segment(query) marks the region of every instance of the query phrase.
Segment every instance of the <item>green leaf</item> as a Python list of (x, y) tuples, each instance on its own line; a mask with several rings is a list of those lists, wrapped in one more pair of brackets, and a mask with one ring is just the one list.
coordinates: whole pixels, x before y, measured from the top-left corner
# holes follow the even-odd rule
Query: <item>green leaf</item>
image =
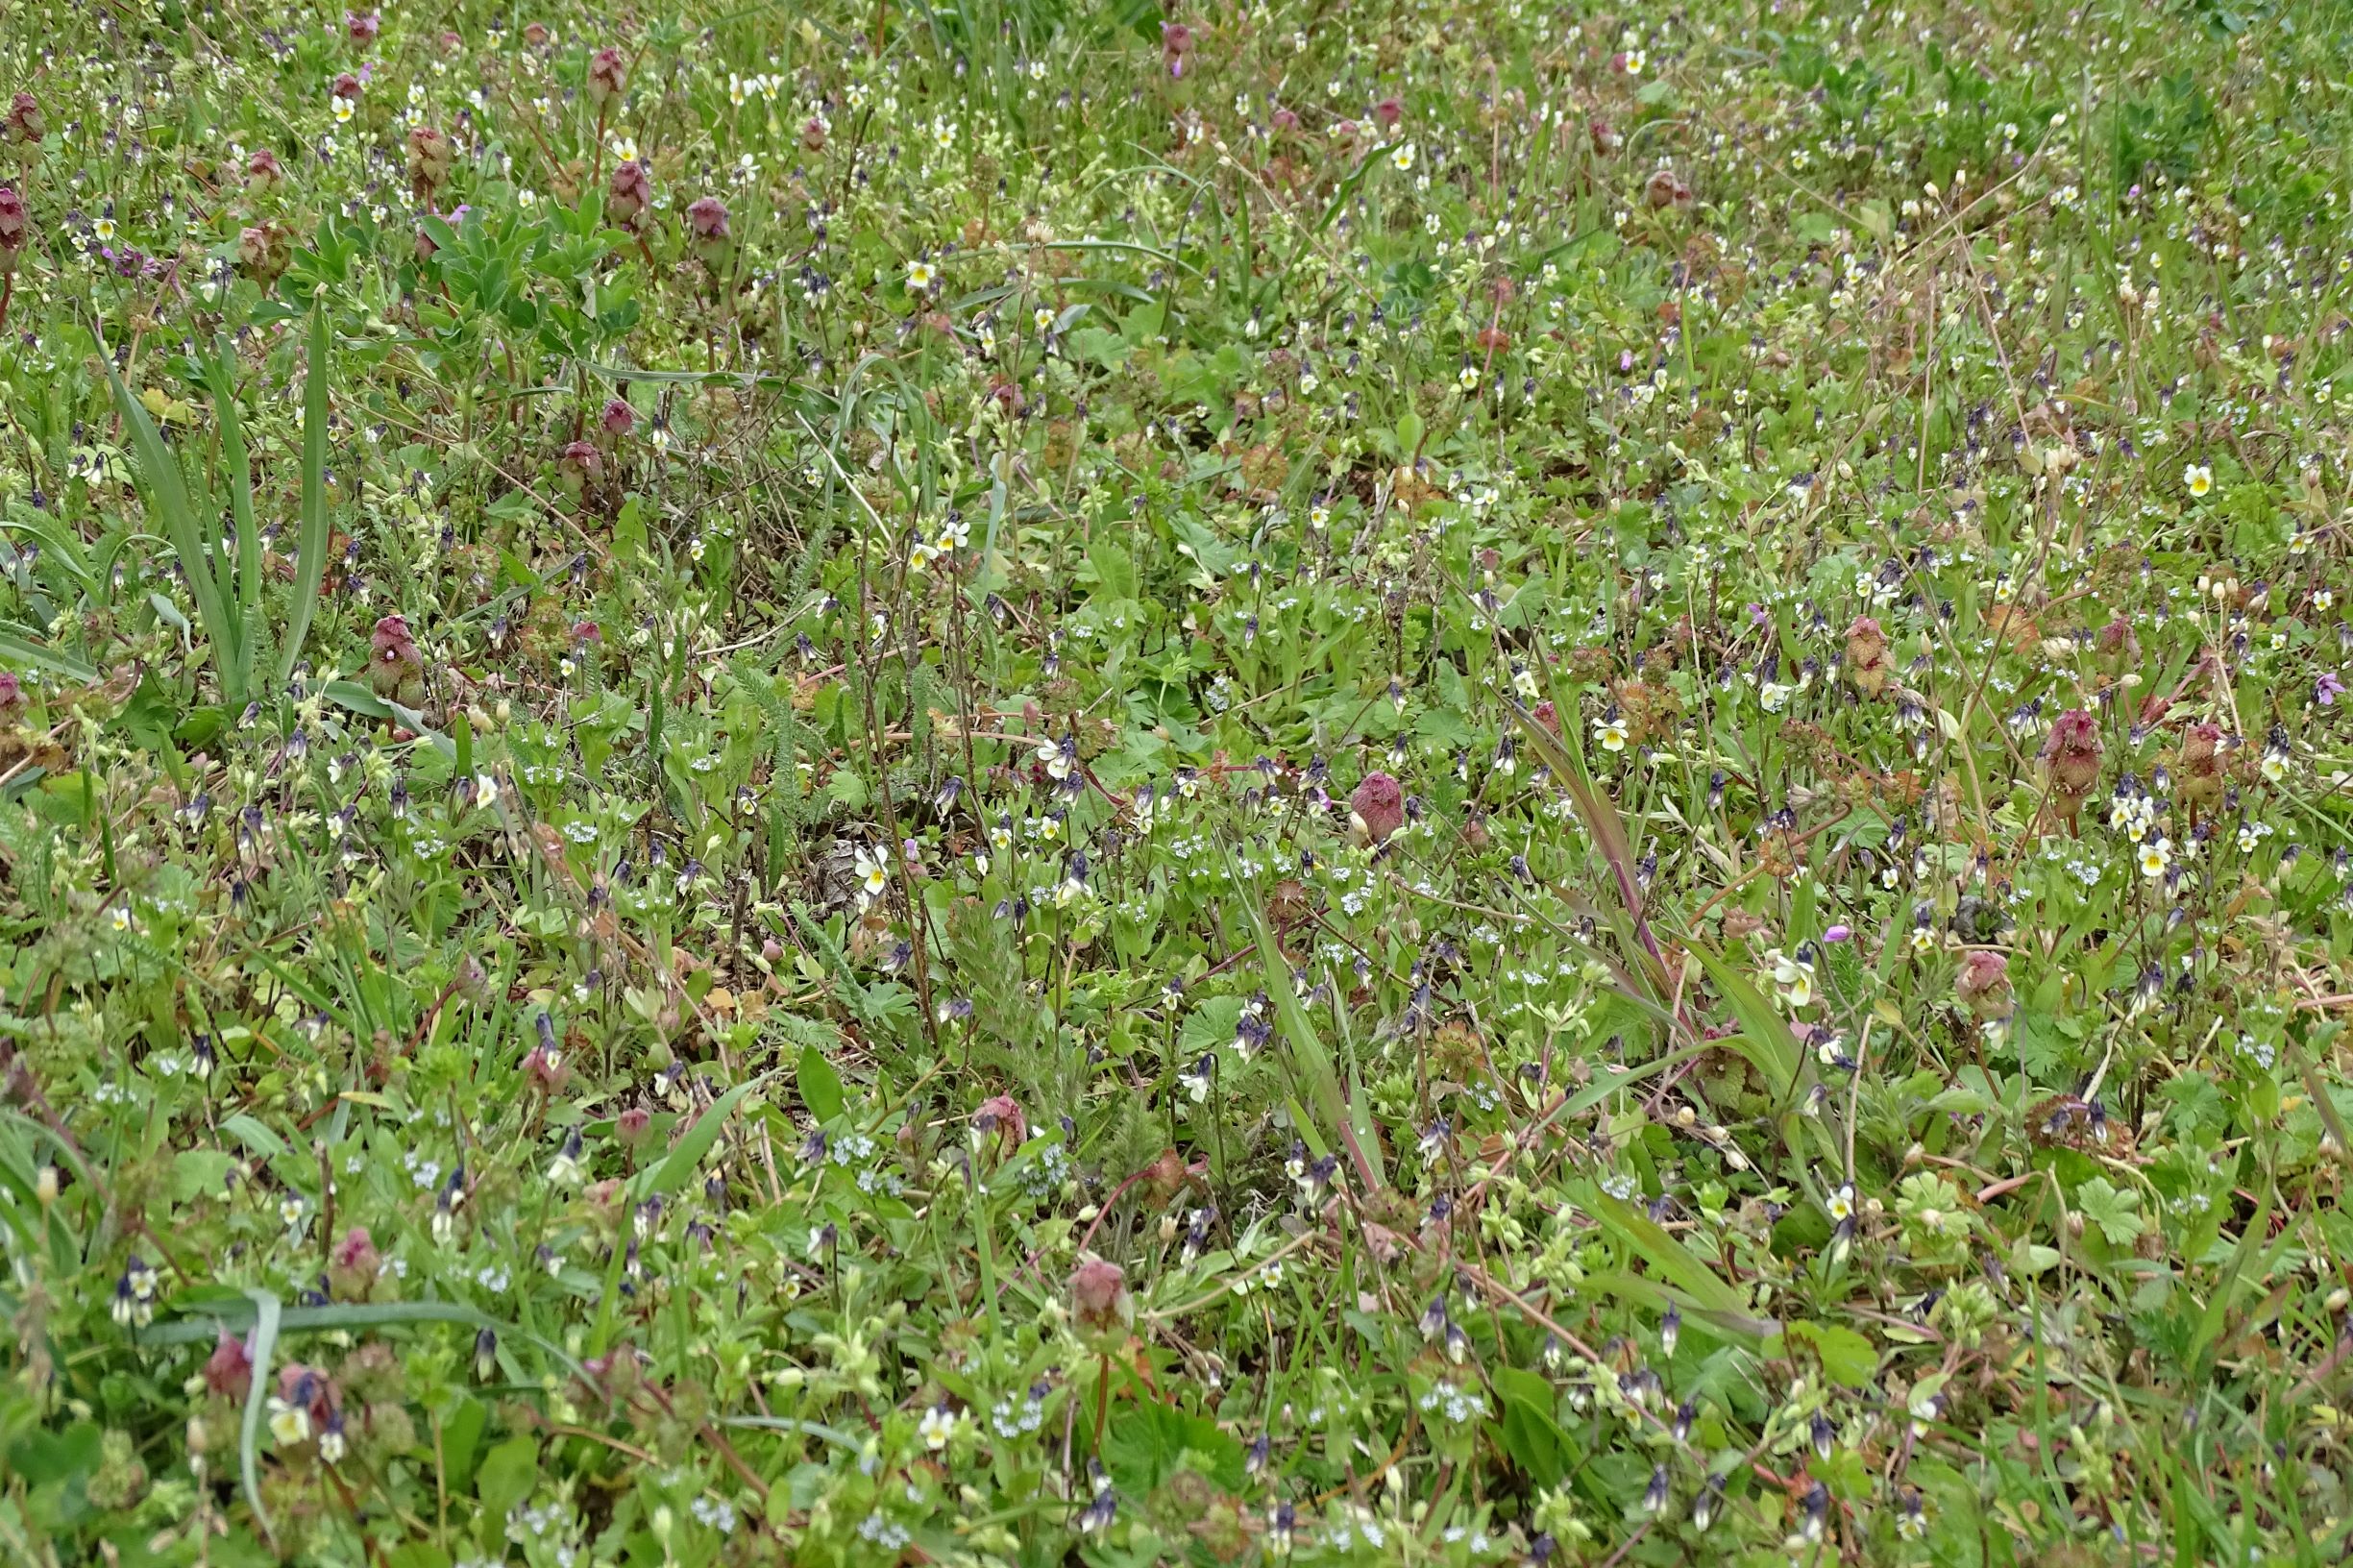
[(1858, 1332), (1833, 1324), (1802, 1320), (1784, 1324), (1785, 1336), (1803, 1339), (1814, 1345), (1826, 1375), (1837, 1384), (1851, 1387), (1869, 1387), (1876, 1376), (1878, 1353), (1870, 1340)]
[(223, 465), (230, 479), (232, 513), (237, 547), (233, 590), (237, 623), (241, 629), (233, 681), (227, 683), (233, 702), (251, 688), (252, 673), (262, 633), (259, 605), (261, 548), (255, 513), (250, 454), (244, 435), (234, 389), (235, 352), (226, 331), (216, 331), (214, 355), (205, 368), (221, 437)]
[(2102, 1176), (2094, 1176), (2083, 1182), (2076, 1189), (2075, 1204), (2087, 1220), (2096, 1225), (2113, 1246), (2129, 1247), (2146, 1228), (2146, 1222), (2138, 1212), (2140, 1194), (2137, 1188), (2119, 1188)]
[(1537, 1373), (1510, 1366), (1497, 1366), (1490, 1377), (1503, 1408), (1497, 1437), (1515, 1464), (1539, 1487), (1556, 1486), (1567, 1471), (1570, 1443), (1555, 1417), (1556, 1396), (1552, 1384)]
[(239, 1113), (224, 1119), (220, 1124), (220, 1131), (233, 1135), (257, 1155), (273, 1160), (284, 1157), (289, 1153), (289, 1147), (276, 1132), (248, 1113)]
[(1127, 551), (1114, 539), (1107, 535), (1094, 541), (1086, 555), (1098, 584), (1101, 597), (1114, 600), (1132, 600), (1139, 598), (1139, 578), (1136, 566)]
[(1186, 1413), (1170, 1406), (1145, 1403), (1127, 1408), (1111, 1423), (1105, 1434), (1102, 1459), (1116, 1485), (1133, 1497), (1142, 1498), (1184, 1466), (1188, 1453), (1194, 1456), (1193, 1465), (1229, 1491), (1239, 1491), (1244, 1483), (1244, 1454), (1241, 1443), (1208, 1418)]
[(495, 1521), (504, 1520), (508, 1511), (528, 1498), (539, 1478), (539, 1446), (535, 1437), (521, 1433), (492, 1448), (482, 1460), (477, 1476), (477, 1492), (485, 1517)]
[(808, 1044), (801, 1051), (797, 1077), (797, 1086), (802, 1102), (820, 1123), (829, 1122), (841, 1115), (845, 1102), (843, 1087), (837, 1071), (816, 1044)]
[(365, 686), (351, 680), (330, 681), (322, 691), (327, 699), (352, 712), (381, 721), (396, 723), (432, 743), (446, 756), (455, 758), (455, 745), (452, 739), (434, 728), (425, 715), (417, 710), (386, 700)]

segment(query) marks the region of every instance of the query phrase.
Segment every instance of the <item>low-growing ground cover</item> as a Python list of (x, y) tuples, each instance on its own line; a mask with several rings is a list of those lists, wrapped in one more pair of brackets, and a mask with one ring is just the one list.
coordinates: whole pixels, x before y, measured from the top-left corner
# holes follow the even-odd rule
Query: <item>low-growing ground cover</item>
[(2347, 158), (2353, 11), (2341, 5), (1325, 4), (695, 7), (683, 14), (479, 5), (18, 5), (0, 21), (0, 1554), (12, 1561), (204, 1564), (2338, 1563), (2347, 1556), (2346, 1012), (2353, 1007)]

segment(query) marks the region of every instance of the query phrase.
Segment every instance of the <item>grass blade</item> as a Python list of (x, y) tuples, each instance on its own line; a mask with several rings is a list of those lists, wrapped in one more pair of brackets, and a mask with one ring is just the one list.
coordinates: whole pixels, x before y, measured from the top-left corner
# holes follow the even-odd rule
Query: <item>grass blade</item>
[(1687, 947), (1742, 1026), (1740, 1034), (1718, 1041), (1744, 1056), (1771, 1085), (1778, 1105), (1786, 1107), (1794, 1097), (1804, 1056), (1786, 1021), (1759, 990), (1724, 958), (1686, 939)]
[(282, 1308), (278, 1296), (256, 1287), (245, 1292), (257, 1309), (248, 1349), (252, 1376), (240, 1429), (239, 1454), (242, 1487), (263, 1535), (275, 1547), (275, 1531), (260, 1493), (258, 1482), (257, 1444)]
[(282, 689), (290, 680), (317, 604), (323, 577), (329, 532), (325, 484), (329, 408), (329, 329), (325, 303), (314, 303), (309, 325), (305, 394), (302, 509), (296, 581), (285, 641), (281, 650), (277, 680)]
[(641, 1183), (641, 1196), (669, 1193), (684, 1186), (693, 1177), (730, 1115), (748, 1096), (765, 1083), (769, 1075), (764, 1074), (733, 1089), (712, 1104), (695, 1122), (659, 1165), (650, 1168)]
[(1300, 1004), (1288, 963), (1281, 952), (1262, 906), (1228, 855), (1228, 864), (1234, 886), (1241, 891), (1241, 903), (1251, 922), (1270, 996), (1307, 1101), (1333, 1139), (1346, 1145), (1368, 1190), (1376, 1190), (1386, 1184), (1378, 1141), (1358, 1139), (1333, 1058)]
[(1639, 945), (1654, 969), (1654, 977), (1662, 997), (1666, 994), (1666, 963), (1645, 917), (1643, 896), (1634, 873), (1635, 859), (1631, 841), (1616, 809), (1593, 778), (1579, 749), (1564, 743), (1520, 703), (1508, 704), (1523, 731), (1568, 794), (1594, 845), (1610, 867), (1620, 899)]
[(230, 704), (241, 705), (243, 694), (234, 688), (240, 634), (223, 596), (218, 572), (190, 502), (177, 459), (165, 443), (145, 405), (131, 394), (110, 355), (101, 355), (118, 412), (130, 436), (141, 478), (154, 513), (174, 547), (212, 649), (211, 657)]
[(252, 674), (261, 634), (259, 593), (261, 573), (260, 545), (255, 516), (250, 454), (236, 404), (233, 353), (225, 333), (216, 335), (215, 358), (206, 367), (222, 440), (223, 461), (231, 484), (231, 503), (237, 547), (233, 596), (241, 635), (236, 660), (235, 691), (241, 696), (251, 690)]
[(64, 678), (86, 684), (99, 679), (99, 672), (86, 661), (36, 641), (0, 629), (0, 659), (12, 664), (46, 670)]
[[(490, 1329), (503, 1338), (521, 1339), (535, 1345), (574, 1376), (586, 1376), (579, 1362), (554, 1342), (465, 1304), (435, 1301), (341, 1304), (285, 1309), (271, 1295), (268, 1310), (273, 1323), (272, 1339), (299, 1334), (369, 1330), (418, 1324), (445, 1324)], [(137, 1333), (139, 1345), (159, 1346), (207, 1343), (221, 1332), (249, 1332), (261, 1322), (260, 1301), (267, 1293), (249, 1289), (244, 1299), (226, 1297), (216, 1302), (191, 1305), (185, 1315)]]

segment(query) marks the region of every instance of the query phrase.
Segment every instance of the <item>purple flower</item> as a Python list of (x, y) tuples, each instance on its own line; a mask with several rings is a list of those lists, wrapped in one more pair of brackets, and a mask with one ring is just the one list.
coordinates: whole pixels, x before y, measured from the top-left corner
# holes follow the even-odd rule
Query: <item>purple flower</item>
[(2333, 706), (2338, 697), (2344, 695), (2347, 689), (2344, 684), (2334, 672), (2325, 672), (2318, 676), (2315, 684), (2314, 695), (2316, 702), (2322, 707)]

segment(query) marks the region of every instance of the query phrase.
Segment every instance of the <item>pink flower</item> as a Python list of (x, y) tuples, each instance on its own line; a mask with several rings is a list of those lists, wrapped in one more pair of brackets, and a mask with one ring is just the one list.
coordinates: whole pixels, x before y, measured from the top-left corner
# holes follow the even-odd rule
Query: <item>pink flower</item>
[(345, 19), (347, 35), (351, 40), (363, 46), (375, 41), (380, 33), (380, 13), (373, 12), (347, 11)]
[(617, 397), (609, 400), (602, 408), (600, 418), (601, 427), (608, 436), (617, 439), (627, 436), (633, 429), (636, 418), (633, 407), (627, 401)]

